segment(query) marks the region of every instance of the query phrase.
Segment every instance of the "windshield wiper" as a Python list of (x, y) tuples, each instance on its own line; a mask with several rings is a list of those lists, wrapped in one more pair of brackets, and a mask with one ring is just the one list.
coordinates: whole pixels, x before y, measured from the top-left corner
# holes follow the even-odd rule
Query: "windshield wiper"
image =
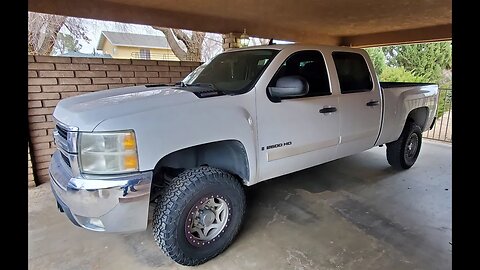
[(227, 94), (230, 95), (230, 94), (223, 90), (219, 89), (212, 83), (194, 83), (192, 84), (184, 84), (185, 86), (183, 87), (205, 87), (210, 89), (211, 91), (221, 93), (227, 95)]
[(185, 87), (188, 85), (186, 84), (182, 81), (178, 81), (180, 82), (177, 82), (173, 85), (176, 86)]
[(214, 84), (210, 83), (195, 83), (193, 84), (184, 84), (187, 86), (205, 87), (207, 87), (213, 89), (211, 90), (217, 91), (224, 92), (216, 88)]
[(223, 90), (218, 89), (213, 83), (196, 83), (188, 84), (181, 82), (184, 84), (177, 84), (183, 87), (196, 87), (200, 89), (194, 90), (193, 91), (193, 92), (202, 97), (203, 97), (222, 94), (220, 95), (231, 95), (231, 94)]
[(224, 92), (216, 88), (214, 84), (210, 83), (197, 83), (189, 84), (185, 83), (182, 81), (175, 83), (175, 86), (186, 87), (207, 87), (215, 91)]

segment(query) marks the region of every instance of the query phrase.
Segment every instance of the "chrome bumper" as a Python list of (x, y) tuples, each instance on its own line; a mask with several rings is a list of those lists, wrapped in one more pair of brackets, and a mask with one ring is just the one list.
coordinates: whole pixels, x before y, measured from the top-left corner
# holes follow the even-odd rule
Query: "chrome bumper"
[(147, 226), (150, 197), (150, 189), (152, 177), (152, 171), (106, 178), (86, 178), (73, 177), (70, 169), (62, 160), (61, 153), (57, 150), (52, 157), (49, 170), (51, 187), (61, 211), (65, 212), (71, 221), (76, 225), (89, 230), (111, 232), (132, 232), (145, 230)]

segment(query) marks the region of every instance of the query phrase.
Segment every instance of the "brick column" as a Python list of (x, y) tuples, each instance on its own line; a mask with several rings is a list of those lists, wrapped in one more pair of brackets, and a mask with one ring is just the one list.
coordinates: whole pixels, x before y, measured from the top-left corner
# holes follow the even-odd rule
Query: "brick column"
[(29, 144), (28, 147), (28, 187), (34, 187), (36, 186), (35, 182), (34, 177), (32, 166), (30, 151)]
[(222, 35), (223, 39), (223, 43), (222, 46), (224, 51), (226, 51), (232, 48), (239, 48), (239, 40), (242, 33), (227, 33), (229, 34), (224, 34)]

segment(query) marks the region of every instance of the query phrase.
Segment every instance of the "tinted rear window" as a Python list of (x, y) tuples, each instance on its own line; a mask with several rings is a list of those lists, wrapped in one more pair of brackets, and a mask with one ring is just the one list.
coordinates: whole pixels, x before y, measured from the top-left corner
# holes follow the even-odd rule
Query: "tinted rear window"
[(341, 91), (341, 93), (351, 93), (369, 91), (373, 88), (373, 84), (371, 76), (367, 65), (363, 56), (357, 53), (343, 52), (333, 52), (332, 55), (336, 68), (339, 80)]

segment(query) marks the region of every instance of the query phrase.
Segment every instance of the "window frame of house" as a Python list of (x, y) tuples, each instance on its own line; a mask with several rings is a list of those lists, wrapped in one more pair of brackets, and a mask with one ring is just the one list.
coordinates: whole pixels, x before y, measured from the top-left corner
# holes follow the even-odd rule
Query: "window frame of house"
[(151, 60), (151, 52), (149, 48), (140, 48), (140, 52), (139, 53), (140, 59), (147, 60)]

